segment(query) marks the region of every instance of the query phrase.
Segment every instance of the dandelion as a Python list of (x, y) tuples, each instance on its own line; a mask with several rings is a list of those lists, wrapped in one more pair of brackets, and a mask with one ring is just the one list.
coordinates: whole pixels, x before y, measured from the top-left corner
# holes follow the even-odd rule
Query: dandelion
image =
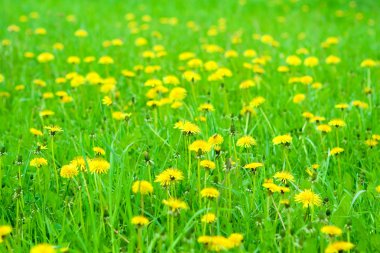
[(371, 59), (366, 59), (364, 60), (360, 63), (360, 67), (364, 68), (368, 68), (375, 67), (377, 65), (376, 61), (375, 61)]
[(242, 82), (241, 82), (239, 86), (240, 89), (248, 89), (248, 88), (256, 86), (256, 83), (252, 80), (246, 80)]
[(293, 103), (300, 103), (305, 100), (306, 96), (303, 94), (296, 94), (293, 98)]
[(186, 135), (192, 135), (197, 134), (201, 132), (200, 128), (196, 125), (190, 122), (187, 121), (184, 123), (179, 127), (182, 132)]
[(136, 226), (138, 227), (142, 227), (147, 225), (149, 224), (149, 220), (144, 216), (135, 216), (131, 219), (131, 223)]
[(104, 65), (109, 65), (114, 63), (114, 62), (113, 58), (112, 58), (108, 56), (103, 56), (99, 58), (98, 63)]
[(6, 236), (8, 236), (12, 231), (12, 227), (8, 225), (4, 225), (0, 226), (0, 244), (3, 243), (4, 240)]
[(28, 164), (32, 167), (36, 167), (38, 169), (42, 167), (42, 166), (46, 166), (48, 165), (48, 161), (44, 158), (33, 158), (30, 162), (30, 164)]
[(35, 128), (30, 128), (29, 132), (30, 130), (30, 134), (31, 133), (36, 136), (42, 136), (43, 135), (42, 131), (39, 130)]
[(346, 124), (343, 120), (339, 119), (334, 119), (330, 121), (327, 123), (331, 126), (333, 126), (337, 128), (345, 126)]
[(329, 244), (325, 250), (325, 253), (337, 253), (345, 251), (348, 251), (354, 248), (355, 245), (350, 242), (340, 241), (336, 241), (338, 242), (334, 242), (330, 244)]
[(89, 169), (91, 173), (102, 174), (106, 174), (110, 168), (110, 163), (102, 158), (94, 158), (89, 161)]
[(111, 104), (113, 103), (111, 98), (109, 96), (105, 96), (102, 100), (102, 104), (106, 105), (107, 106), (113, 105)]
[(88, 170), (87, 169), (86, 161), (83, 157), (79, 156), (80, 157), (76, 157), (69, 163), (78, 169), (79, 170), (84, 172)]
[(276, 179), (281, 181), (285, 184), (288, 182), (286, 181), (294, 182), (294, 177), (290, 172), (282, 171), (280, 172), (276, 172), (274, 176), (272, 176)]
[(219, 145), (223, 143), (224, 139), (220, 134), (216, 134), (212, 135), (208, 140), (208, 143), (212, 145)]
[(207, 160), (203, 160), (201, 161), (200, 162), (200, 166), (206, 169), (211, 170), (215, 169), (215, 163), (213, 161)]
[(346, 109), (350, 106), (349, 105), (345, 103), (339, 103), (341, 104), (336, 104), (335, 107), (337, 109), (345, 110)]
[(80, 37), (81, 38), (86, 37), (88, 36), (88, 32), (86, 30), (82, 29), (77, 29), (79, 30), (76, 30), (74, 34), (76, 37)]
[(127, 120), (131, 115), (130, 113), (126, 113), (118, 111), (112, 113), (112, 118), (118, 121), (125, 120)]
[(60, 175), (61, 177), (69, 179), (74, 177), (78, 175), (79, 172), (77, 167), (71, 164), (62, 166), (60, 171)]
[(317, 126), (317, 130), (323, 133), (328, 133), (332, 131), (332, 130), (331, 126), (330, 126), (326, 124), (322, 124)]
[(55, 58), (53, 54), (46, 52), (44, 53), (42, 53), (37, 56), (37, 58), (38, 62), (43, 63), (49, 62), (53, 60), (55, 59), (53, 58)]
[(227, 238), (223, 236), (202, 236), (198, 238), (198, 243), (200, 243), (206, 245), (208, 250), (213, 251), (219, 252), (220, 251), (232, 249), (234, 246), (234, 242)]
[(207, 142), (203, 140), (197, 140), (195, 141), (189, 145), (189, 150), (192, 151), (199, 153), (205, 153), (210, 151), (211, 149), (211, 145)]
[(199, 74), (195, 72), (191, 71), (186, 71), (185, 73), (184, 71), (183, 78), (189, 82), (195, 82), (201, 80), (201, 78)]
[(211, 112), (215, 110), (214, 109), (213, 105), (208, 103), (203, 103), (205, 104), (201, 104), (198, 108), (199, 111)]
[(44, 128), (48, 130), (50, 135), (53, 136), (57, 135), (56, 134), (56, 133), (63, 132), (63, 129), (58, 126), (45, 126)]
[(313, 67), (317, 66), (319, 62), (318, 58), (313, 56), (308, 56), (310, 57), (305, 58), (304, 63), (305, 66), (309, 67)]
[(244, 238), (242, 234), (238, 233), (232, 233), (228, 238), (231, 242), (233, 247), (237, 247), (240, 246)]
[(145, 195), (149, 194), (153, 192), (153, 187), (148, 181), (144, 181), (144, 180), (142, 181), (135, 181), (132, 186), (132, 189), (133, 193), (139, 193), (143, 195)]
[(374, 139), (369, 139), (365, 141), (365, 143), (368, 147), (372, 148), (378, 145), (378, 141)]
[(255, 163), (250, 163), (245, 165), (244, 168), (247, 169), (251, 170), (252, 172), (256, 172), (257, 169), (264, 166), (264, 164), (259, 162), (253, 162)]
[(319, 116), (313, 116), (310, 120), (311, 123), (315, 123), (314, 122), (318, 123), (322, 122), (326, 120), (325, 117)]
[(44, 110), (42, 111), (38, 114), (42, 117), (46, 117), (51, 116), (55, 114), (53, 111), (49, 110)]
[(174, 168), (170, 168), (165, 170), (158, 175), (157, 174), (155, 181), (153, 182), (157, 182), (160, 183), (161, 186), (165, 187), (170, 186), (170, 185), (183, 180), (184, 179), (183, 172), (178, 169)]
[(177, 101), (181, 101), (185, 99), (187, 95), (187, 90), (184, 88), (180, 87), (177, 87), (173, 88), (170, 92), (169, 97), (173, 100)]
[(182, 210), (188, 209), (188, 208), (187, 204), (183, 201), (175, 198), (169, 198), (168, 200), (164, 200), (162, 201), (164, 205), (166, 205), (172, 212), (176, 212)]
[(105, 153), (106, 153), (104, 149), (100, 147), (93, 147), (93, 152), (94, 150), (95, 154), (99, 156), (100, 155), (105, 155)]
[(299, 203), (302, 203), (304, 208), (316, 206), (320, 206), (322, 203), (322, 201), (319, 195), (315, 193), (308, 189), (307, 189), (303, 191), (302, 191), (298, 194), (295, 197), (295, 201)]
[(330, 225), (326, 226), (324, 226), (321, 228), (321, 232), (324, 234), (326, 234), (330, 236), (340, 236), (342, 234), (342, 230), (338, 227)]
[(301, 65), (302, 61), (301, 60), (298, 56), (294, 55), (290, 55), (292, 56), (288, 56), (286, 59), (286, 63), (291, 66), (297, 66)]
[(42, 243), (32, 247), (30, 251), (30, 253), (55, 253), (58, 251), (51, 245), (46, 243)]
[(342, 60), (338, 57), (333, 55), (329, 55), (331, 56), (328, 56), (325, 60), (326, 63), (332, 65), (339, 64), (341, 61)]
[(253, 98), (250, 102), (250, 105), (255, 108), (256, 108), (263, 104), (266, 100), (264, 97), (260, 96), (258, 97)]
[(216, 215), (213, 213), (207, 213), (201, 217), (201, 222), (204, 223), (208, 224), (213, 223), (216, 221)]
[(200, 193), (202, 198), (207, 198), (209, 199), (218, 198), (220, 194), (218, 190), (217, 189), (210, 187), (212, 188), (206, 188), (202, 189)]
[(344, 152), (344, 149), (339, 147), (335, 147), (331, 149), (329, 153), (330, 156), (335, 156), (340, 154)]
[(278, 144), (286, 145), (290, 145), (290, 144), (292, 141), (292, 137), (288, 134), (284, 135), (276, 136), (272, 141), (274, 145), (280, 145)]
[(240, 138), (239, 138), (237, 142), (236, 143), (236, 144), (238, 147), (249, 148), (252, 146), (256, 146), (257, 144), (256, 140), (253, 137), (249, 136), (244, 136)]

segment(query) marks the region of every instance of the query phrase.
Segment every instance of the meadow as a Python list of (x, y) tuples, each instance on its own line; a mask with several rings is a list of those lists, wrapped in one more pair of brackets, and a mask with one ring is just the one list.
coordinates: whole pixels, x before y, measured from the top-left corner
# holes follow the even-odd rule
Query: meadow
[(380, 1), (259, 0), (219, 1), (213, 0), (105, 1), (0, 0), (0, 252), (40, 253), (79, 252), (380, 252), (380, 99), (379, 95), (380, 61)]

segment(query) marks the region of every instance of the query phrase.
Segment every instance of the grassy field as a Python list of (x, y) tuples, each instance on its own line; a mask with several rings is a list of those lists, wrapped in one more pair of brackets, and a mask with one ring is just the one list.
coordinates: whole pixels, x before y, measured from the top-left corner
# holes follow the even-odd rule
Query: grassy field
[(248, 252), (380, 252), (380, 108), (379, 86), (380, 70), (380, 3), (374, 0), (360, 1), (243, 0), (237, 1), (196, 0), (180, 1), (39, 1), (0, 0), (0, 252), (40, 253), (63, 252), (200, 252), (215, 251)]

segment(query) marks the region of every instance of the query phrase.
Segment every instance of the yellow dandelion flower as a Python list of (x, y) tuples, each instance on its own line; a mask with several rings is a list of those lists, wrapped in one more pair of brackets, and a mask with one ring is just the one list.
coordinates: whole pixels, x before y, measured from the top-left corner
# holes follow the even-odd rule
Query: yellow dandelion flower
[(244, 238), (242, 234), (238, 233), (232, 233), (228, 238), (232, 244), (233, 247), (239, 247), (241, 244)]
[(253, 172), (254, 172), (259, 168), (264, 166), (264, 164), (259, 162), (255, 162), (247, 164), (243, 167), (246, 169), (248, 169), (252, 171)]
[(63, 132), (63, 129), (58, 126), (57, 126), (51, 125), (53, 126), (46, 126), (43, 128), (48, 130), (50, 135), (53, 136), (57, 135), (56, 134), (56, 133)]
[(278, 144), (286, 145), (290, 145), (290, 144), (292, 141), (292, 137), (288, 134), (284, 135), (276, 136), (272, 141), (274, 145), (280, 145)]
[(43, 135), (42, 131), (39, 130), (35, 128), (30, 128), (30, 133), (31, 133), (36, 136), (42, 136)]
[(211, 112), (214, 111), (214, 108), (212, 104), (208, 103), (203, 103), (205, 104), (201, 104), (198, 108), (199, 111)]
[(310, 67), (314, 67), (318, 65), (319, 63), (319, 61), (317, 57), (313, 56), (308, 56), (310, 57), (305, 58), (304, 63), (305, 66)]
[(337, 109), (339, 109), (344, 110), (348, 108), (350, 106), (346, 103), (338, 103), (340, 104), (336, 104), (335, 107)]
[(256, 140), (253, 137), (249, 136), (244, 136), (240, 138), (239, 138), (237, 142), (236, 143), (236, 144), (238, 147), (249, 148), (252, 146), (256, 146), (257, 144)]
[(285, 184), (286, 184), (288, 180), (289, 181), (294, 182), (294, 177), (290, 172), (283, 171), (279, 172), (276, 172), (274, 176), (272, 176), (276, 179), (281, 181)]
[(218, 190), (215, 188), (209, 187), (211, 188), (206, 188), (202, 189), (200, 193), (202, 198), (210, 198), (208, 199), (218, 198), (220, 194)]
[(325, 253), (337, 253), (345, 251), (348, 251), (354, 248), (355, 245), (350, 242), (340, 241), (336, 241), (338, 242), (334, 242), (330, 244), (329, 244), (325, 250)]
[(360, 67), (364, 68), (368, 68), (375, 67), (377, 65), (376, 61), (375, 61), (371, 59), (366, 59), (362, 61), (360, 65)]
[(88, 32), (86, 30), (82, 29), (79, 29), (75, 31), (74, 35), (77, 37), (82, 37), (80, 38), (86, 37), (88, 36)]
[(36, 245), (31, 248), (30, 253), (56, 253), (57, 251), (52, 245), (45, 243), (40, 244)]
[(333, 126), (339, 128), (337, 127), (342, 127), (346, 125), (347, 124), (343, 121), (345, 120), (339, 119), (334, 119), (332, 120), (331, 120), (327, 123), (331, 126)]
[(112, 105), (113, 101), (112, 100), (109, 96), (105, 96), (102, 100), (102, 104), (107, 105), (105, 106), (109, 106)]
[(189, 82), (195, 82), (201, 80), (201, 78), (199, 74), (195, 72), (191, 71), (187, 71), (183, 73), (183, 78)]
[(208, 144), (209, 143), (212, 145), (219, 145), (223, 143), (224, 139), (220, 134), (216, 134), (212, 135), (208, 140)]
[(170, 198), (166, 200), (164, 200), (162, 201), (164, 205), (168, 206), (171, 211), (174, 212), (179, 211), (183, 209), (188, 209), (188, 208), (187, 204), (183, 201), (175, 198)]
[(38, 62), (43, 63), (49, 62), (53, 60), (55, 59), (53, 58), (55, 58), (53, 54), (46, 52), (39, 54), (37, 57)]
[(145, 226), (149, 224), (149, 220), (144, 216), (134, 216), (131, 220), (131, 222), (132, 224), (137, 226), (140, 227)]
[(143, 195), (145, 195), (153, 192), (153, 186), (149, 183), (151, 182), (146, 181), (142, 180), (144, 181), (135, 181), (132, 186), (132, 191), (135, 193), (139, 193)]
[(104, 149), (100, 147), (93, 147), (93, 151), (94, 151), (96, 155), (105, 155), (106, 153)]
[(306, 97), (305, 94), (296, 94), (293, 98), (293, 103), (300, 103), (305, 100)]
[(322, 122), (326, 120), (325, 117), (319, 116), (313, 116), (310, 120), (311, 123), (317, 122), (316, 123)]
[(68, 164), (70, 165), (66, 165), (62, 166), (61, 170), (60, 171), (60, 175), (61, 177), (69, 179), (74, 177), (78, 175), (79, 172), (77, 167), (72, 164)]
[(250, 101), (250, 105), (255, 108), (256, 108), (263, 104), (266, 100), (264, 97), (260, 96), (254, 98)]
[(209, 223), (214, 223), (216, 220), (216, 215), (213, 213), (206, 213), (206, 214), (202, 216), (201, 221), (202, 223), (211, 224)]
[(41, 168), (43, 166), (44, 166), (48, 165), (48, 161), (44, 158), (34, 158), (30, 161), (29, 165), (32, 167)]
[(317, 126), (317, 130), (323, 133), (327, 133), (332, 131), (332, 130), (331, 126), (330, 126), (326, 124), (322, 124)]
[(338, 57), (333, 55), (329, 55), (331, 56), (328, 56), (325, 60), (326, 63), (332, 65), (333, 65), (337, 64), (341, 62), (341, 59)]
[(256, 86), (256, 85), (255, 81), (251, 80), (244, 80), (246, 81), (242, 81), (239, 86), (240, 89), (246, 89)]
[(211, 144), (203, 140), (197, 140), (195, 141), (189, 145), (189, 150), (191, 151), (203, 153), (209, 152), (211, 149)]
[(297, 66), (301, 65), (302, 61), (299, 57), (295, 55), (290, 55), (292, 56), (288, 56), (286, 59), (286, 63), (291, 66)]
[(95, 159), (91, 159), (88, 163), (90, 172), (98, 174), (103, 174), (107, 173), (110, 168), (110, 163), (102, 158), (93, 158)]
[(335, 156), (340, 154), (344, 152), (344, 149), (339, 147), (335, 147), (331, 149), (329, 153), (330, 156)]
[(0, 227), (0, 244), (4, 241), (5, 237), (11, 233), (12, 231), (12, 227), (8, 225), (3, 225), (1, 226)]
[(304, 208), (315, 206), (319, 206), (322, 204), (322, 200), (318, 194), (316, 194), (310, 190), (309, 189), (305, 189), (307, 190), (302, 191), (298, 194), (295, 197), (295, 201), (299, 203), (302, 203)]
[(328, 226), (324, 226), (321, 228), (321, 232), (324, 234), (326, 234), (330, 236), (340, 236), (342, 234), (342, 230), (338, 227), (330, 225), (326, 225)]
[(201, 132), (200, 128), (196, 125), (190, 122), (186, 121), (179, 127), (180, 131), (186, 135), (192, 135), (199, 134)]
[(372, 148), (378, 145), (378, 141), (374, 139), (369, 139), (365, 141), (365, 143), (367, 146)]
[(213, 161), (209, 160), (203, 160), (201, 161), (200, 162), (200, 166), (206, 169), (212, 170), (215, 169), (215, 163)]
[(81, 156), (77, 156), (79, 157), (75, 157), (71, 162), (70, 160), (70, 164), (74, 166), (79, 170), (84, 172), (88, 170), (87, 169), (86, 160)]
[(183, 173), (181, 170), (174, 168), (170, 168), (165, 170), (158, 175), (157, 174), (155, 181), (153, 182), (157, 182), (161, 184), (159, 185), (166, 187), (179, 181), (182, 181), (184, 178)]

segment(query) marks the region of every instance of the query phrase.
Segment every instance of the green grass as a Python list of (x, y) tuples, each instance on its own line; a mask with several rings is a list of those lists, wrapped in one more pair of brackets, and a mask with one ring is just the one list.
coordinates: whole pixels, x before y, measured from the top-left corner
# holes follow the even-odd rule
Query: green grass
[[(218, 235), (227, 237), (233, 233), (243, 234), (244, 241), (229, 252), (323, 252), (332, 241), (350, 241), (356, 246), (350, 252), (376, 252), (380, 247), (380, 193), (375, 189), (380, 183), (379, 145), (369, 148), (365, 141), (380, 133), (379, 66), (380, 53), (379, 4), (375, 1), (264, 1), (197, 1), (22, 1), (0, 0), (0, 74), (5, 78), (0, 84), (0, 201), (0, 225), (11, 225), (13, 230), (0, 245), (0, 252), (27, 252), (37, 244), (48, 243), (58, 250), (68, 247), (70, 252), (156, 252), (204, 252), (208, 248), (197, 241), (201, 235)], [(170, 103), (156, 107), (147, 106), (149, 88), (143, 84), (151, 78), (163, 79), (166, 75), (175, 75), (188, 93), (181, 108), (173, 109)], [(102, 147), (106, 152), (104, 158), (112, 165), (106, 174), (83, 172), (71, 179), (59, 177), (61, 169), (76, 157), (94, 158), (94, 146)], [(182, 52), (192, 52), (204, 63), (211, 60), (232, 71), (232, 76), (218, 81), (207, 81), (211, 73), (202, 68), (191, 69), (201, 75), (201, 80), (194, 83), (185, 80), (181, 73), (191, 68), (178, 58)], [(198, 168), (199, 160), (194, 152), (189, 152), (188, 145), (196, 140), (205, 140), (217, 133), (224, 137), (219, 157), (213, 149), (201, 158), (214, 161), (217, 167), (210, 173)], [(110, 92), (101, 92), (101, 85), (92, 85), (87, 81), (78, 87), (72, 87), (69, 81), (58, 85), (55, 80), (73, 72), (85, 77), (89, 72), (97, 72), (102, 78), (113, 77), (117, 84)], [(132, 192), (132, 185), (136, 180), (151, 180), (155, 192), (144, 197), (144, 216), (150, 220), (149, 225), (138, 230), (131, 222), (132, 217), (142, 214), (140, 195)], [(324, 124), (335, 118), (344, 120), (347, 125), (322, 135), (313, 123), (301, 116), (306, 111), (326, 118)], [(294, 175), (294, 182), (286, 184), (274, 179), (275, 184), (289, 187), (290, 192), (269, 194), (262, 184), (276, 173), (285, 170)], [(181, 169), (185, 179), (167, 189), (153, 181), (158, 174), (170, 167)], [(316, 67), (291, 66), (288, 73), (279, 73), (276, 68), (286, 65), (288, 55), (298, 55), (302, 60), (309, 56), (316, 56), (320, 62)], [(305, 209), (294, 198), (303, 189), (310, 189), (321, 197), (323, 204)], [(189, 208), (173, 216), (161, 201), (173, 195), (186, 202)], [(187, 137), (173, 126), (180, 120), (187, 120), (199, 126), (201, 133)], [(221, 194), (217, 201), (200, 200), (199, 183), (204, 186), (217, 188)], [(242, 65), (262, 56), (272, 59), (262, 66), (264, 74), (256, 73)], [(241, 109), (257, 96), (265, 97), (265, 102), (254, 110), (254, 115), (240, 114)], [(321, 83), (320, 89), (299, 83), (288, 84), (288, 79), (307, 75)], [(162, 67), (156, 72), (135, 71), (136, 77), (127, 78), (122, 75), (121, 70), (132, 70), (137, 65)], [(165, 48), (167, 56), (151, 59), (143, 58), (142, 53), (160, 44)], [(340, 227), (344, 233), (336, 238), (329, 238), (319, 230), (328, 224)], [(247, 149), (237, 147), (236, 143), (244, 134), (256, 138), (257, 145)], [(293, 139), (289, 147), (273, 145), (272, 138), (289, 133)], [(58, 96), (48, 99), (43, 94), (65, 91), (74, 101), (62, 104)], [(208, 211), (216, 213), (217, 221), (205, 227), (200, 218)], [(242, 168), (250, 162), (261, 162), (265, 165), (254, 174)], [(29, 165), (35, 157), (44, 157), (49, 164), (38, 169)], [(51, 52), (55, 58), (47, 63), (38, 63), (37, 56), (43, 52)], [(44, 127), (56, 124), (64, 130), (52, 138)], [(215, 44), (222, 48), (223, 52), (209, 53), (203, 49), (203, 44)], [(239, 88), (241, 81), (259, 78), (255, 86), (244, 90)], [(328, 37), (339, 37), (339, 43), (324, 49), (321, 45)], [(124, 42), (122, 46), (103, 47), (102, 42), (118, 38)], [(112, 115), (116, 110), (132, 114), (127, 120), (115, 120)], [(263, 43), (260, 39), (266, 33), (279, 43), (278, 47)], [(97, 60), (106, 54), (115, 60), (111, 65), (98, 65)], [(325, 64), (325, 58), (334, 54), (342, 59), (338, 65)], [(202, 103), (211, 103), (216, 110), (207, 113), (197, 110)], [(372, 68), (361, 68), (361, 61), (372, 58), (378, 65)], [(207, 36), (211, 27), (218, 28), (225, 18), (225, 29), (219, 29), (217, 36)], [(67, 64), (68, 56), (78, 56), (82, 61), (79, 65)], [(162, 24), (162, 17), (177, 18), (177, 25)], [(345, 151), (337, 156), (328, 156), (333, 147), (341, 147)], [(247, 49), (254, 49), (258, 55), (247, 59), (242, 53)], [(135, 46), (135, 39), (145, 37), (149, 43), (141, 47)], [(167, 98), (174, 85), (164, 84), (169, 92), (158, 95), (155, 99)], [(73, 35), (79, 29), (87, 30), (88, 36), (82, 39)], [(305, 101), (295, 104), (292, 98), (297, 94), (305, 94)], [(223, 53), (234, 49), (239, 55), (235, 58), (226, 58)], [(320, 165), (312, 177), (305, 170), (314, 164)], [(39, 117), (41, 110), (53, 110), (55, 114), (49, 117)], [(368, 108), (357, 108), (351, 104), (356, 100), (366, 103)], [(349, 103), (349, 108), (343, 111), (335, 108), (338, 103)], [(44, 136), (32, 136), (30, 128), (42, 130)], [(194, 21), (199, 28), (195, 31), (187, 27), (187, 21)], [(47, 35), (34, 35), (36, 28), (46, 28)], [(107, 95), (114, 101), (110, 107), (101, 102)], [(37, 143), (42, 143), (48, 149), (36, 154)], [(65, 46), (62, 52), (52, 48), (57, 41)], [(12, 33), (7, 30), (10, 25), (17, 25), (21, 31)], [(39, 87), (32, 82), (38, 79), (45, 81), (46, 87)], [(94, 56), (96, 61), (88, 64), (83, 61), (86, 56)], [(127, 12), (135, 15), (134, 22), (124, 19)], [(296, 54), (299, 48), (307, 48), (309, 55)], [(240, 33), (241, 43), (235, 44), (231, 38)], [(24, 52), (33, 52), (36, 56), (31, 59), (24, 57)], [(66, 21), (67, 15), (75, 15), (76, 22)], [(29, 18), (31, 12), (39, 13), (39, 19)], [(152, 17), (150, 23), (140, 19), (145, 15)], [(280, 201), (290, 200), (290, 207), (286, 208)], [(19, 22), (22, 15), (29, 17), (27, 22)], [(343, 10), (343, 17), (336, 16), (337, 10)], [(16, 85), (25, 85), (24, 90), (16, 90)], [(364, 88), (371, 88), (372, 94), (366, 94)], [(136, 34), (131, 28), (135, 24), (138, 29)], [(206, 121), (198, 121), (203, 115)]]

